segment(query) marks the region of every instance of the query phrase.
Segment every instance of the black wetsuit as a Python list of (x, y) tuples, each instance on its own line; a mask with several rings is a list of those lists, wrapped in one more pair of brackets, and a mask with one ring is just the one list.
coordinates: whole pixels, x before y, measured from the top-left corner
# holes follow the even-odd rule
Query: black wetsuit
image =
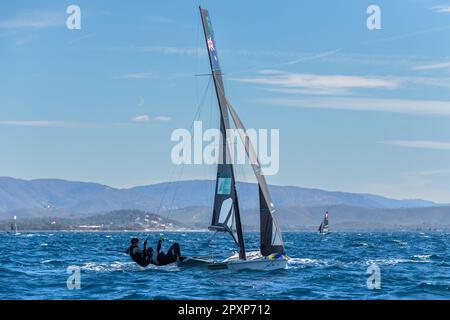
[(157, 265), (161, 266), (176, 262), (178, 257), (180, 261), (184, 260), (184, 257), (181, 257), (180, 247), (178, 243), (174, 243), (165, 254), (161, 249), (162, 245), (162, 240), (159, 240), (157, 246), (157, 252), (150, 257), (149, 253), (153, 251), (151, 247), (147, 249), (145, 245), (142, 251), (137, 247), (130, 246), (127, 251), (132, 259), (134, 261), (141, 266), (145, 267), (151, 264)]
[(165, 254), (161, 249), (162, 245), (162, 241), (161, 238), (158, 242), (157, 246), (157, 250), (156, 261), (153, 257), (151, 260), (152, 265), (153, 264), (160, 265), (165, 265), (176, 262), (178, 257), (180, 261), (184, 259), (185, 258), (181, 257), (180, 247), (178, 243), (174, 243)]

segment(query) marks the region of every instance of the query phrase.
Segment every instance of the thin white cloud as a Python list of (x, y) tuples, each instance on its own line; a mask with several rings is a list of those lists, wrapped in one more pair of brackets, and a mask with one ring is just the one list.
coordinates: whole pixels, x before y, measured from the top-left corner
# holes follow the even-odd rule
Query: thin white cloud
[(437, 6), (433, 6), (431, 9), (436, 12), (441, 13), (450, 13), (450, 5), (439, 5)]
[(110, 126), (101, 124), (84, 122), (64, 121), (42, 120), (8, 120), (4, 121), (0, 121), (0, 125), (11, 126), (37, 127), (53, 127), (53, 128), (57, 127), (64, 128), (97, 128), (110, 127)]
[(392, 145), (409, 148), (431, 149), (436, 150), (450, 150), (450, 142), (433, 141), (427, 140), (394, 140), (392, 141), (380, 141), (379, 143)]
[[(281, 65), (288, 65), (297, 63), (303, 61), (307, 61), (331, 56), (342, 50), (338, 49), (317, 53), (298, 52), (290, 51), (268, 50), (231, 49), (221, 48), (219, 53), (223, 54), (246, 57), (260, 57), (283, 58), (288, 58), (295, 59), (281, 64), (272, 66), (273, 67)], [(184, 47), (168, 46), (152, 45), (150, 46), (128, 46), (104, 48), (103, 50), (123, 52), (157, 53), (169, 55), (204, 55), (208, 53), (204, 46), (194, 47)]]
[(31, 12), (29, 13), (23, 13), (11, 19), (4, 20), (0, 21), (0, 29), (12, 29), (31, 28), (38, 29), (52, 27), (60, 26), (64, 26), (66, 19), (63, 13), (47, 12)]
[(363, 76), (333, 75), (325, 75), (298, 73), (292, 73), (275, 70), (260, 70), (259, 76), (251, 77), (242, 77), (232, 78), (232, 80), (247, 83), (260, 84), (274, 86), (280, 88), (294, 88), (306, 90), (322, 91), (326, 92), (328, 90), (339, 90), (343, 91), (353, 89), (392, 89), (400, 87), (400, 81), (394, 78), (390, 78)]
[(150, 117), (147, 115), (139, 115), (132, 118), (133, 123), (134, 122), (140, 122), (140, 123), (144, 122), (148, 122), (150, 121)]
[(171, 120), (171, 117), (165, 116), (157, 116), (153, 118), (147, 115), (139, 115), (132, 118), (132, 120), (133, 122), (142, 123), (153, 121), (162, 122), (167, 122)]
[(158, 74), (155, 72), (138, 72), (134, 73), (130, 73), (126, 74), (116, 77), (116, 78), (121, 79), (141, 79), (156, 78)]
[(405, 33), (389, 37), (377, 39), (375, 40), (366, 41), (362, 42), (362, 44), (373, 45), (373, 43), (384, 43), (389, 42), (406, 39), (412, 37), (414, 37), (426, 34), (431, 33), (442, 31), (450, 29), (450, 25), (447, 25), (443, 26), (431, 28), (413, 31), (414, 32)]
[(307, 56), (303, 57), (290, 61), (273, 66), (275, 67), (284, 66), (296, 64), (301, 62), (319, 59), (327, 57), (333, 55), (338, 52), (342, 50), (340, 47), (339, 49), (337, 49)]
[(154, 118), (155, 121), (166, 122), (171, 120), (171, 117), (165, 116), (158, 116)]
[(129, 46), (125, 47), (119, 47), (105, 48), (109, 51), (120, 52), (132, 52), (153, 53), (157, 53), (169, 55), (187, 55), (206, 54), (206, 49), (204, 48), (181, 47), (165, 46)]
[(322, 96), (344, 96), (355, 95), (350, 90), (346, 89), (307, 89), (285, 88), (260, 88), (265, 91), (285, 94), (296, 95), (301, 95)]
[(259, 99), (255, 100), (256, 103), (277, 106), (283, 106), (303, 108), (335, 109), (342, 110), (365, 111), (370, 111), (387, 112), (413, 114), (424, 115), (450, 115), (450, 101), (427, 100), (390, 99), (339, 97), (322, 97), (318, 98), (309, 98), (289, 99), (283, 98)]
[(421, 65), (412, 67), (411, 69), (413, 70), (422, 71), (432, 70), (441, 69), (450, 69), (450, 62), (444, 62), (442, 63), (437, 63)]
[[(87, 122), (65, 121), (43, 120), (8, 120), (0, 121), (0, 126), (32, 127), (49, 128), (63, 128), (86, 129), (116, 129), (137, 128), (147, 122), (151, 121), (150, 117), (148, 121), (141, 121), (146, 118), (141, 118), (140, 123), (125, 122), (121, 123), (101, 123)], [(161, 121), (163, 120), (158, 120), (154, 119), (157, 121)], [(171, 119), (167, 117), (169, 120)]]

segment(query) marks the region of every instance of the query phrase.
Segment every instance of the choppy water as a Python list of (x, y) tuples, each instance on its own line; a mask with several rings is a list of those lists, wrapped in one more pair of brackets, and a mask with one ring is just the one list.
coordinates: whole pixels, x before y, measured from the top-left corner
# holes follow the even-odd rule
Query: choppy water
[[(284, 233), (287, 253), (292, 257), (287, 270), (271, 271), (238, 271), (193, 269), (181, 270), (175, 266), (142, 268), (131, 262), (128, 256), (120, 251), (127, 248), (131, 235), (149, 239), (149, 243), (156, 244), (159, 234), (145, 233), (26, 233), (18, 235), (0, 234), (0, 299), (7, 299), (446, 299), (450, 298), (450, 234), (438, 233), (332, 233), (324, 237), (314, 233)], [(175, 240), (181, 244), (183, 255), (201, 255), (210, 254), (226, 256), (235, 248), (229, 238), (218, 236), (209, 244), (210, 233), (166, 233), (166, 246)], [(381, 270), (381, 290), (371, 290), (367, 288), (367, 267), (375, 262)], [(81, 288), (77, 290), (67, 290), (67, 266), (79, 266), (81, 270)], [(246, 234), (246, 242), (257, 247), (258, 233)]]

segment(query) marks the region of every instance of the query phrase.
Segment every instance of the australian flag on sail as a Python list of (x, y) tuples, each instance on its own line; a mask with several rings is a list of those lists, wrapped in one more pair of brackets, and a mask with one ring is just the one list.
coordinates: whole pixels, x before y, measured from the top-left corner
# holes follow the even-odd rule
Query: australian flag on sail
[(206, 15), (207, 29), (207, 45), (210, 58), (211, 64), (213, 71), (220, 71), (220, 67), (217, 54), (215, 42), (214, 37), (214, 33), (212, 27), (212, 26), (209, 15)]
[(220, 68), (216, 50), (213, 36), (210, 36), (207, 40), (209, 53), (213, 70), (220, 70)]

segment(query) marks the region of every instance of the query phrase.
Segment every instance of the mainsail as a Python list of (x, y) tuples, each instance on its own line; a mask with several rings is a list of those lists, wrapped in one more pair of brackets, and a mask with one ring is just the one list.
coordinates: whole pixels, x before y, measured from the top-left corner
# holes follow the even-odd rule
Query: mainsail
[(209, 58), (217, 96), (221, 117), (220, 125), (221, 135), (221, 142), (219, 146), (219, 160), (216, 183), (216, 188), (212, 223), (210, 227), (211, 230), (224, 231), (230, 232), (240, 248), (240, 258), (245, 260), (245, 249), (243, 239), (237, 195), (236, 191), (233, 167), (231, 162), (228, 142), (227, 131), (230, 127), (229, 120), (229, 112), (242, 141), (251, 164), (259, 186), (260, 218), (260, 244), (261, 254), (265, 256), (275, 253), (284, 254), (284, 246), (279, 226), (277, 220), (277, 216), (264, 176), (261, 171), (261, 167), (253, 147), (243, 125), (236, 112), (227, 99), (225, 95), (223, 81), (217, 54), (213, 31), (209, 15), (207, 10), (200, 8), (201, 15), (205, 38), (209, 54)]
[(228, 110), (227, 112), (226, 101), (222, 76), (219, 64), (214, 38), (214, 34), (209, 15), (207, 10), (200, 8), (201, 15), (205, 38), (209, 55), (210, 64), (220, 111), (221, 119), (220, 123), (221, 139), (219, 146), (219, 162), (217, 170), (216, 184), (213, 215), (210, 230), (225, 232), (229, 232), (240, 248), (239, 255), (240, 259), (245, 259), (245, 249), (242, 231), (238, 201), (235, 184), (235, 179), (232, 164), (230, 161), (230, 154), (227, 136), (227, 132), (230, 128)]

